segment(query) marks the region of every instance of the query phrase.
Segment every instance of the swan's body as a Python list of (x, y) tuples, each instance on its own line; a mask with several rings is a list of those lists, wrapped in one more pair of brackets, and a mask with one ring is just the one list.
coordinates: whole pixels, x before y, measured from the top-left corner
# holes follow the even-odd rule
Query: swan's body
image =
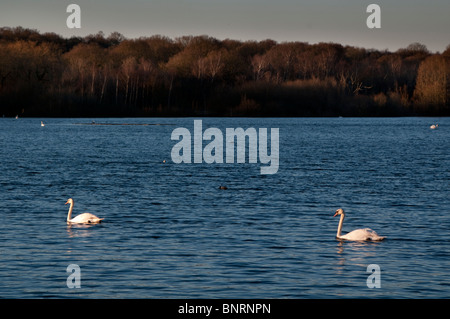
[(69, 198), (65, 204), (70, 204), (70, 206), (67, 217), (67, 223), (86, 224), (94, 224), (99, 223), (105, 218), (100, 218), (90, 213), (84, 213), (77, 216), (72, 219), (71, 217), (73, 209), (74, 203), (73, 199)]
[(344, 217), (345, 219), (345, 214), (343, 210), (344, 209), (337, 209), (334, 216), (341, 215), (340, 219), (337, 232), (336, 238), (339, 239), (354, 241), (380, 241), (384, 239), (385, 239), (385, 237), (379, 236), (376, 232), (369, 228), (355, 230), (344, 235), (341, 235), (341, 233)]

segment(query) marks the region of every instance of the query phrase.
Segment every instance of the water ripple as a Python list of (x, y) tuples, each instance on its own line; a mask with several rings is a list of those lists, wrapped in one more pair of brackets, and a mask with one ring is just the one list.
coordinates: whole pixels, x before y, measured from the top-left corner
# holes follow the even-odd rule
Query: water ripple
[[(280, 169), (276, 175), (259, 175), (259, 164), (174, 164), (170, 160), (172, 126), (134, 125), (71, 125), (82, 120), (64, 119), (46, 119), (45, 131), (40, 128), (40, 119), (1, 120), (0, 141), (2, 149), (0, 157), (0, 248), (2, 264), (0, 271), (0, 297), (11, 298), (367, 298), (447, 298), (450, 292), (450, 282), (447, 275), (450, 251), (448, 211), (449, 207), (450, 154), (447, 146), (450, 139), (450, 119), (440, 119), (440, 129), (430, 135), (428, 122), (437, 122), (422, 118), (374, 119), (204, 119), (204, 127), (280, 127)], [(388, 238), (382, 243), (356, 243), (335, 241), (338, 220), (331, 218), (337, 207), (344, 207), (348, 213), (343, 231), (366, 227), (372, 228)], [(68, 226), (65, 221), (68, 207), (63, 204), (70, 196), (76, 200), (75, 213), (90, 212), (105, 218), (104, 224), (90, 226)], [(68, 264), (79, 264), (81, 271), (81, 289), (69, 289), (66, 284)], [(381, 289), (369, 289), (366, 284), (368, 264), (378, 264), (381, 269)], [(105, 119), (105, 123), (143, 124), (153, 122), (148, 119)], [(178, 127), (192, 127), (192, 119), (161, 119), (157, 122), (174, 124)], [(225, 184), (228, 190), (218, 189)]]

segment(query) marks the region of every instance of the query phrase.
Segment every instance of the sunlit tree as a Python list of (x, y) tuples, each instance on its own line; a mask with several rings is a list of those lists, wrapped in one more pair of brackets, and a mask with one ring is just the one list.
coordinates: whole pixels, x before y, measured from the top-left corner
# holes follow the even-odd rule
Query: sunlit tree
[(447, 82), (448, 76), (447, 72), (448, 68), (446, 65), (446, 60), (444, 56), (440, 55), (434, 55), (429, 57), (421, 63), (418, 71), (416, 88), (414, 94), (415, 99), (417, 103), (417, 109), (426, 109), (431, 107), (435, 110), (447, 104)]

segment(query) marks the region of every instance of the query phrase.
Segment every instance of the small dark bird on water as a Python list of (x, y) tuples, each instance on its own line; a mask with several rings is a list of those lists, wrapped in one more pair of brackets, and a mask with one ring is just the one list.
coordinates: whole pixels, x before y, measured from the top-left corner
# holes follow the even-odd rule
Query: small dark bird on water
[(219, 186), (219, 189), (223, 190), (227, 190), (229, 188), (225, 186)]

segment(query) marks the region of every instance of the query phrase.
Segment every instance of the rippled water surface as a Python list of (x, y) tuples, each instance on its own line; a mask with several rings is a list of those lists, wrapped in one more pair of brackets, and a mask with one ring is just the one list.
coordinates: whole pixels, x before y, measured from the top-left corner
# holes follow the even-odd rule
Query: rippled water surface
[[(187, 127), (193, 135), (193, 119), (95, 119), (97, 124), (164, 124), (160, 125), (89, 125), (93, 119), (44, 119), (45, 127), (40, 126), (41, 119), (3, 119), (0, 124), (0, 297), (9, 298), (320, 298), (450, 298), (450, 119), (420, 118), (230, 119), (204, 118), (202, 128), (217, 127), (225, 134), (226, 127), (280, 128), (279, 171), (273, 175), (260, 175), (260, 164), (176, 164), (171, 161), (171, 151), (176, 142), (171, 140), (171, 132), (178, 127)], [(346, 210), (343, 232), (368, 226), (388, 239), (378, 243), (339, 242), (335, 238), (338, 220), (331, 217), (339, 206)], [(70, 196), (75, 200), (74, 215), (88, 211), (106, 219), (103, 224), (91, 226), (67, 226), (66, 219), (68, 208), (64, 204)], [(81, 288), (68, 289), (66, 267), (76, 263), (81, 269)], [(381, 288), (369, 289), (366, 283), (369, 264), (379, 264)], [(431, 130), (430, 125), (439, 122), (439, 129)], [(228, 190), (219, 190), (220, 185), (228, 186)]]

